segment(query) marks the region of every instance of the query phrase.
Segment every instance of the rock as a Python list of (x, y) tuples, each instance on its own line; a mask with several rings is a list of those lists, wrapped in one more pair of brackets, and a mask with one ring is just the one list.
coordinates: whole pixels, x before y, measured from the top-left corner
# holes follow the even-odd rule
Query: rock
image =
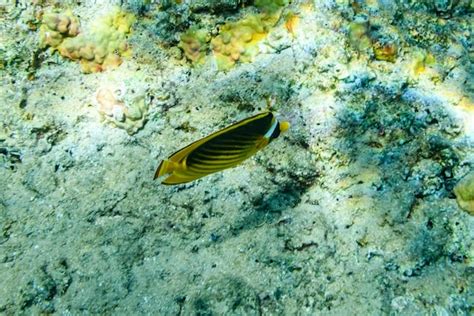
[(185, 314), (207, 315), (220, 314), (233, 314), (258, 315), (258, 298), (256, 293), (252, 287), (240, 277), (236, 276), (225, 275), (223, 276), (210, 278), (194, 293), (190, 297), (186, 302), (184, 308)]
[(202, 0), (198, 0), (196, 1), (192, 1), (190, 4), (190, 9), (195, 12), (208, 11), (215, 12), (233, 10), (237, 9), (240, 3), (244, 1), (238, 0), (218, 0), (212, 1)]
[(107, 87), (105, 86), (98, 89), (93, 100), (93, 102), (96, 106), (102, 121), (116, 127), (124, 129), (131, 135), (135, 133), (142, 128), (145, 123), (148, 110), (148, 104), (145, 95), (140, 95), (128, 98), (124, 95), (117, 95), (120, 94), (125, 94), (125, 88), (121, 91), (112, 87)]

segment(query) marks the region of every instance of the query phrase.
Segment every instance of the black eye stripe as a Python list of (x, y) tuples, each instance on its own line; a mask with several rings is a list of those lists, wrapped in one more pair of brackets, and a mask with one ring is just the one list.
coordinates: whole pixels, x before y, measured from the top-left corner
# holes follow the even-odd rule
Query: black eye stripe
[(278, 122), (277, 125), (274, 130), (270, 137), (271, 140), (277, 138), (280, 134), (281, 130), (280, 132), (280, 126)]

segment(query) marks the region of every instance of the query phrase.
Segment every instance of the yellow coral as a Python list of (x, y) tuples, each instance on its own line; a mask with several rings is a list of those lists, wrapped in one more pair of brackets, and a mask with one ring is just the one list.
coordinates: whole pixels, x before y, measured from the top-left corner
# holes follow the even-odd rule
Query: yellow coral
[(80, 27), (78, 19), (74, 16), (70, 10), (62, 14), (56, 13), (48, 13), (43, 16), (43, 22), (40, 28), (39, 32), (40, 38), (40, 42), (42, 47), (48, 47), (56, 48), (62, 43), (65, 38), (69, 37), (73, 37), (79, 34), (79, 27)]
[[(117, 67), (122, 61), (122, 57), (126, 57), (131, 55), (131, 51), (127, 43), (127, 36), (130, 31), (135, 18), (132, 14), (116, 9), (112, 13), (97, 21), (91, 28), (90, 32), (78, 34), (74, 30), (74, 26), (77, 19), (67, 15), (65, 16), (72, 21), (68, 24), (65, 18), (60, 15), (47, 15), (43, 20), (43, 26), (49, 30), (53, 29), (51, 26), (55, 27), (60, 36), (56, 33), (40, 32), (43, 45), (51, 47), (58, 50), (61, 55), (72, 60), (79, 60), (82, 68), (85, 73), (98, 72), (105, 69)], [(68, 36), (61, 36), (67, 32)]]
[(456, 196), (458, 203), (460, 207), (471, 215), (474, 215), (474, 171), (472, 171), (467, 175), (458, 183), (454, 189), (454, 192)]
[(244, 19), (236, 22), (228, 23), (222, 26), (220, 34), (211, 41), (212, 49), (217, 62), (218, 68), (223, 70), (227, 70), (234, 66), (237, 61), (246, 62), (251, 62), (258, 52), (258, 42), (262, 40), (268, 33), (269, 24), (263, 19), (261, 15), (251, 15)]
[[(231, 68), (238, 62), (251, 62), (258, 53), (258, 43), (267, 36), (271, 27), (272, 27), (279, 21), (283, 7), (289, 3), (289, 0), (258, 0), (254, 3), (261, 13), (249, 15), (238, 21), (226, 23), (221, 27), (218, 35), (211, 39), (207, 31), (195, 28), (191, 28), (181, 36), (180, 42), (178, 45), (184, 52), (186, 58), (194, 64), (202, 63), (205, 59), (209, 46), (209, 40), (213, 55), (220, 70), (227, 70)], [(293, 33), (298, 21), (298, 16), (288, 16), (286, 27), (288, 31)]]
[(436, 59), (435, 58), (431, 53), (427, 53), (423, 51), (416, 51), (414, 55), (414, 59), (412, 65), (413, 76), (418, 76), (427, 71), (427, 66), (430, 66), (435, 64), (436, 63)]
[(423, 50), (415, 50), (411, 55), (408, 61), (407, 65), (411, 79), (418, 80), (423, 77), (428, 79), (434, 82), (438, 82), (443, 78), (437, 66), (437, 62), (435, 57), (430, 53)]
[(178, 45), (184, 52), (186, 58), (195, 64), (199, 64), (204, 62), (209, 45), (210, 37), (206, 30), (194, 28), (190, 28), (188, 31), (181, 36), (180, 42)]
[(368, 35), (368, 24), (363, 22), (353, 22), (349, 24), (349, 41), (351, 45), (355, 47), (359, 51), (364, 51), (370, 48), (372, 43)]

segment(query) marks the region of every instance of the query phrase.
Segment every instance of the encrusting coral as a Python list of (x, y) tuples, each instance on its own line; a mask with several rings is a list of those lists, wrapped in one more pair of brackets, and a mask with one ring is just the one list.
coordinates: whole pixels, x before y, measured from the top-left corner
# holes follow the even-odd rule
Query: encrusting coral
[(474, 170), (467, 175), (458, 183), (454, 189), (454, 192), (456, 196), (458, 203), (460, 207), (471, 215), (474, 215)]
[(219, 69), (223, 70), (227, 70), (234, 66), (237, 61), (242, 62), (251, 62), (259, 52), (258, 43), (267, 36), (270, 30), (279, 20), (281, 13), (281, 9), (290, 2), (286, 0), (258, 0), (253, 4), (262, 12), (259, 14), (253, 14), (249, 15), (243, 19), (235, 22), (230, 22), (222, 26), (219, 35), (214, 38), (211, 42), (211, 46)]
[[(203, 63), (209, 49), (209, 44), (218, 67), (221, 70), (228, 70), (234, 66), (237, 62), (251, 62), (259, 52), (258, 43), (267, 36), (270, 30), (278, 21), (283, 7), (290, 2), (287, 0), (261, 0), (254, 3), (260, 12), (249, 14), (237, 21), (229, 22), (221, 26), (219, 34), (211, 40), (209, 33), (205, 30), (193, 27), (183, 34), (178, 45), (184, 51), (185, 57), (195, 65)], [(286, 25), (289, 32), (293, 32), (291, 23), (295, 23), (296, 19), (290, 21), (290, 26)]]
[(222, 26), (220, 34), (211, 41), (212, 49), (219, 69), (226, 70), (230, 69), (237, 61), (244, 62), (251, 62), (258, 52), (258, 42), (264, 38), (268, 32), (268, 27), (260, 15), (251, 15), (244, 19), (236, 22), (228, 23)]
[(201, 64), (205, 59), (209, 46), (210, 36), (206, 30), (192, 27), (188, 31), (181, 35), (180, 42), (177, 46), (183, 50), (186, 57), (189, 60), (194, 64)]
[(74, 37), (78, 35), (80, 26), (79, 21), (72, 13), (70, 10), (69, 10), (62, 14), (54, 13), (45, 14), (42, 20), (43, 22), (40, 28), (40, 41), (42, 47), (48, 47), (56, 48), (62, 43), (65, 38), (70, 37)]
[(118, 96), (112, 87), (101, 87), (96, 91), (94, 103), (96, 104), (99, 113), (101, 117), (101, 121), (105, 121), (113, 126), (121, 128), (127, 131), (127, 133), (132, 134), (136, 133), (141, 128), (142, 128), (145, 122), (145, 115), (148, 109), (148, 106), (144, 96), (139, 96), (133, 99), (132, 102), (123, 102), (122, 97), (125, 93), (125, 88), (115, 90), (122, 92)]
[(109, 68), (113, 68), (119, 66), (122, 62), (122, 57), (128, 56), (132, 53), (127, 42), (127, 35), (131, 32), (131, 27), (136, 18), (131, 14), (115, 9), (112, 13), (99, 20), (93, 25), (88, 33), (79, 32), (79, 23), (77, 18), (73, 16), (71, 12), (61, 13), (63, 14), (54, 13), (46, 14), (43, 18), (43, 24), (40, 29), (40, 40), (43, 47), (50, 47), (54, 50), (56, 50), (64, 57), (80, 62), (82, 69), (85, 73), (99, 72)]

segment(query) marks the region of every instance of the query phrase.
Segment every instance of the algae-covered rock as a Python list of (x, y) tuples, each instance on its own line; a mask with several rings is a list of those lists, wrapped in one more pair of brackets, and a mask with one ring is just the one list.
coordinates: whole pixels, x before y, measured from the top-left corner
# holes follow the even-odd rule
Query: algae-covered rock
[(474, 171), (472, 171), (464, 177), (456, 186), (454, 189), (455, 196), (456, 194), (457, 201), (460, 207), (471, 215), (474, 215)]
[(427, 0), (423, 1), (419, 1), (423, 3), (431, 10), (441, 14), (450, 14), (454, 12), (459, 13), (463, 13), (471, 11), (471, 13), (474, 8), (474, 3), (470, 0)]
[(231, 275), (211, 278), (204, 283), (201, 288), (188, 299), (184, 307), (185, 314), (205, 315), (224, 314), (249, 315), (257, 315), (258, 303), (258, 298), (253, 288), (243, 279), (239, 277)]
[(255, 0), (254, 3), (255, 6), (264, 12), (268, 13), (272, 13), (279, 10), (290, 3), (292, 1), (286, 0)]
[(195, 0), (190, 2), (190, 9), (195, 12), (206, 11), (216, 12), (230, 10), (234, 10), (238, 8), (238, 6), (244, 2), (243, 0), (216, 0), (212, 1), (204, 0)]

